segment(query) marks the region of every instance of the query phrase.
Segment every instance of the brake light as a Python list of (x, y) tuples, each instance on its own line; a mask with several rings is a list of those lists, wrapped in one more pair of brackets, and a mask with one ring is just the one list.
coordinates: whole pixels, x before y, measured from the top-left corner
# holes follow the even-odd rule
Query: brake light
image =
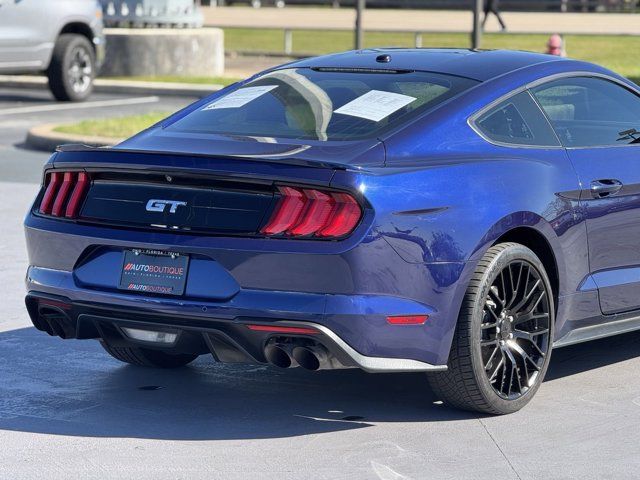
[(274, 235), (282, 233), (292, 225), (296, 223), (305, 204), (304, 196), (302, 192), (296, 189), (289, 187), (280, 187), (279, 190), (282, 195), (269, 223), (260, 231), (268, 235)]
[(297, 188), (282, 186), (279, 189), (281, 196), (271, 217), (267, 224), (261, 229), (261, 233), (268, 235), (284, 235), (294, 237), (312, 236), (324, 238), (337, 238), (351, 233), (362, 217), (362, 209), (356, 200), (350, 195), (346, 193), (323, 191), (317, 189)]
[(75, 218), (78, 216), (80, 208), (84, 199), (89, 186), (89, 179), (87, 174), (81, 171), (77, 176), (77, 180), (74, 188), (67, 205), (65, 213), (65, 217), (70, 218)]
[(63, 208), (67, 202), (68, 196), (73, 186), (74, 180), (74, 174), (70, 172), (65, 172), (64, 174), (62, 183), (56, 195), (56, 196), (51, 213), (52, 215), (57, 217), (62, 216), (63, 212)]
[(354, 198), (347, 194), (341, 193), (333, 193), (335, 205), (329, 220), (315, 235), (322, 237), (339, 237), (345, 235), (355, 228), (359, 221), (361, 216), (361, 210), (359, 205)]
[(69, 218), (77, 218), (82, 204), (85, 198), (89, 187), (90, 181), (88, 174), (81, 172), (53, 172), (47, 176), (46, 183), (46, 189), (40, 204), (39, 211), (41, 214)]
[(43, 214), (51, 214), (51, 212), (55, 198), (59, 188), (62, 181), (62, 173), (58, 172), (54, 172), (49, 175), (46, 190), (41, 203), (39, 211)]
[(331, 196), (316, 190), (312, 190), (304, 189), (306, 209), (299, 219), (297, 224), (287, 231), (287, 234), (295, 236), (305, 236), (316, 232), (326, 224), (332, 209), (334, 203)]

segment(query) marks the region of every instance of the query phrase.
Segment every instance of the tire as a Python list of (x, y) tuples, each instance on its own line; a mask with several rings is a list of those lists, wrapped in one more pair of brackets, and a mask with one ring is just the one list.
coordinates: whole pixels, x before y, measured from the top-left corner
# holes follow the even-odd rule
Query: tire
[(521, 409), (531, 400), (541, 385), (548, 367), (552, 349), (555, 315), (553, 294), (547, 274), (541, 261), (531, 250), (517, 243), (502, 243), (490, 248), (479, 262), (467, 289), (460, 312), (446, 371), (428, 374), (429, 382), (435, 394), (447, 404), (465, 410), (498, 415), (512, 413)]
[(195, 360), (199, 356), (195, 354), (171, 354), (158, 350), (139, 347), (118, 347), (112, 346), (101, 340), (100, 342), (105, 351), (119, 361), (130, 364), (140, 366), (162, 368), (166, 369), (183, 367)]
[(54, 48), (51, 62), (47, 71), (50, 89), (55, 98), (60, 101), (85, 101), (92, 92), (96, 66), (94, 49), (89, 40), (84, 36), (77, 34), (61, 34), (58, 39)]

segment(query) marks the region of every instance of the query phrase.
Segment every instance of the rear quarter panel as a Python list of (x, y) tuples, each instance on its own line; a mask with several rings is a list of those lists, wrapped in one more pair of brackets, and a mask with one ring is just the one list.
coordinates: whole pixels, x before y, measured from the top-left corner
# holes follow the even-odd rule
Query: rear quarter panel
[[(517, 73), (522, 79), (499, 79), (483, 89), (476, 88), (467, 95), (384, 140), (387, 156), (386, 167), (353, 177), (338, 172), (332, 181), (336, 186), (343, 182), (359, 189), (371, 203), (376, 214), (370, 235), (384, 239), (408, 265), (424, 265), (426, 270), (406, 270), (426, 274), (428, 278), (397, 279), (405, 285), (411, 298), (422, 298), (438, 312), (433, 325), (445, 344), (450, 345), (463, 296), (478, 261), (501, 236), (516, 228), (527, 227), (541, 234), (553, 250), (559, 279), (556, 331), (564, 334), (566, 321), (592, 316), (591, 307), (597, 307), (597, 293), (588, 283), (588, 252), (584, 215), (579, 203), (580, 183), (563, 148), (516, 148), (493, 145), (481, 138), (467, 123), (467, 118), (483, 106), (533, 79)], [(557, 73), (553, 69), (545, 67), (541, 75)]]

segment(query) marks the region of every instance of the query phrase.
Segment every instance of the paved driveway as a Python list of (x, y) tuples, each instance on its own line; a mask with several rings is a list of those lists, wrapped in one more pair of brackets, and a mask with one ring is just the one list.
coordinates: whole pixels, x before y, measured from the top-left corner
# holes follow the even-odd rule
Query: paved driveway
[(192, 367), (167, 372), (124, 366), (107, 356), (95, 341), (62, 341), (32, 329), (23, 307), (23, 276), (26, 265), (21, 220), (37, 188), (34, 184), (0, 182), (0, 282), (3, 286), (4, 313), (0, 320), (0, 479), (132, 478), (145, 479), (412, 479), (636, 479), (640, 470), (640, 380), (640, 334), (632, 334), (555, 351), (548, 378), (536, 398), (524, 411), (505, 417), (484, 417), (451, 410), (438, 403), (429, 390), (422, 375), (369, 375), (358, 371), (312, 372), (297, 370), (278, 371), (267, 366), (217, 366), (209, 357), (201, 357)]
[(41, 178), (41, 166), (50, 155), (45, 152), (38, 152), (26, 149), (23, 144), (27, 130), (36, 125), (47, 123), (59, 123), (74, 122), (91, 118), (102, 118), (110, 116), (123, 116), (154, 111), (173, 112), (193, 102), (196, 98), (180, 97), (157, 97), (144, 95), (94, 94), (89, 101), (82, 103), (72, 103), (56, 102), (44, 85), (41, 90), (4, 88), (0, 86), (0, 181), (39, 182)]

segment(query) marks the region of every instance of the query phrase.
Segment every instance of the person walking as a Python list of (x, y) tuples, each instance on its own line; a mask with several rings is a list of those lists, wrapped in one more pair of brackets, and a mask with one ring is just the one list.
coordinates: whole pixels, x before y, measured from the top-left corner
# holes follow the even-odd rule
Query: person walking
[(488, 18), (490, 13), (493, 13), (496, 17), (500, 25), (503, 32), (507, 29), (506, 25), (500, 13), (499, 8), (499, 0), (484, 0), (484, 19), (482, 23), (482, 27), (484, 31), (484, 29)]

